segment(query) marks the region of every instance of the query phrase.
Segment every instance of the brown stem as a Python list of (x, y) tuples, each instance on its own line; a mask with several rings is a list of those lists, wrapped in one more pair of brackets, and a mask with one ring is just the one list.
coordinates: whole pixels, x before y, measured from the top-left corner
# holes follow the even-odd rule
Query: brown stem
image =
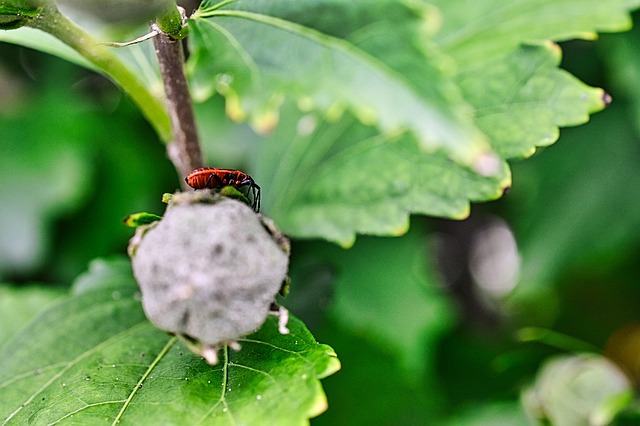
[(172, 126), (172, 142), (167, 146), (168, 155), (181, 176), (187, 176), (192, 170), (203, 166), (203, 162), (191, 99), (184, 71), (184, 56), (181, 41), (173, 38), (159, 30), (159, 34), (154, 39), (155, 50), (164, 84), (166, 103)]

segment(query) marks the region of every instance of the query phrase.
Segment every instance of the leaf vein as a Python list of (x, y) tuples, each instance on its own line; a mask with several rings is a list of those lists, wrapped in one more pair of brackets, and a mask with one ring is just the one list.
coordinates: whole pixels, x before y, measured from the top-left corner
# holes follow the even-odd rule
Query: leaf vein
[(9, 421), (46, 389), (50, 386), (66, 372), (83, 360), (91, 355), (128, 336), (134, 334), (144, 327), (150, 324), (146, 321), (135, 324), (122, 332), (115, 335), (92, 348), (82, 353), (72, 360), (67, 363), (65, 367), (61, 369), (58, 373), (53, 376), (37, 390), (23, 403), (15, 410), (3, 421), (2, 425), (6, 425)]
[(112, 425), (116, 426), (115, 425), (120, 422), (121, 419), (136, 393), (141, 388), (143, 383), (153, 370), (155, 367), (167, 353), (175, 343), (177, 341), (177, 337), (173, 336), (167, 343), (149, 366), (138, 382), (134, 387), (127, 399), (125, 400), (123, 405), (121, 409), (114, 419)]

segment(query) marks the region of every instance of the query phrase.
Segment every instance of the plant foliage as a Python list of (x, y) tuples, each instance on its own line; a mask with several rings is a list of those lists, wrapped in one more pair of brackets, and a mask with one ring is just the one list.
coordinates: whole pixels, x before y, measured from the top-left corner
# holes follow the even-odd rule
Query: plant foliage
[[(628, 187), (637, 181), (638, 96), (631, 96), (632, 126), (624, 116), (625, 105), (614, 106), (592, 125), (563, 134), (563, 144), (528, 161), (516, 162), (557, 141), (561, 127), (581, 125), (610, 103), (611, 96), (561, 68), (562, 52), (557, 43), (630, 29), (632, 11), (640, 0), (523, 0), (505, 1), (433, 0), (205, 0), (189, 18), (187, 73), (208, 165), (246, 169), (262, 188), (262, 210), (293, 240), (291, 308), (341, 355), (345, 371), (324, 381), (332, 408), (317, 424), (426, 424), (476, 425), (526, 422), (516, 394), (547, 354), (530, 348), (519, 354), (503, 330), (475, 334), (462, 326), (474, 312), (463, 312), (442, 292), (444, 278), (437, 273), (424, 235), (440, 224), (423, 225), (416, 215), (464, 219), (474, 204), (499, 198), (516, 183), (502, 210), (518, 236), (522, 266), (516, 289), (506, 301), (485, 296), (480, 303), (509, 314), (510, 325), (554, 326), (554, 321), (599, 347), (624, 323), (636, 321), (637, 272), (625, 263), (638, 245), (638, 197)], [(148, 30), (145, 24), (124, 29), (103, 22), (99, 6), (88, 21), (68, 1), (0, 0), (0, 40), (45, 52), (110, 78), (142, 113), (154, 134), (118, 94), (88, 97), (74, 82), (88, 75), (51, 61), (29, 75), (36, 81), (7, 87), (0, 103), (1, 182), (0, 279), (68, 282), (89, 259), (123, 250), (129, 233), (120, 220), (134, 211), (161, 213), (160, 195), (179, 186), (155, 139), (169, 143), (170, 125), (151, 41), (116, 49), (101, 43), (134, 38)], [(219, 366), (211, 366), (145, 320), (127, 260), (95, 260), (64, 298), (58, 288), (0, 286), (0, 419), (3, 424), (305, 424), (328, 407), (320, 381), (340, 367), (333, 348), (318, 343), (303, 323), (293, 316), (290, 335), (280, 335), (273, 319), (241, 342), (242, 350), (223, 349)], [(618, 93), (638, 93), (637, 33), (605, 37), (602, 55)], [(588, 406), (573, 417), (614, 419), (623, 409), (632, 420), (640, 415), (629, 407), (627, 386), (614, 388), (596, 414)], [(616, 365), (598, 372), (600, 383), (622, 383)], [(623, 360), (630, 349), (609, 343), (606, 348)], [(562, 393), (555, 384), (540, 380), (534, 386)], [(564, 409), (549, 405), (553, 418), (566, 418)], [(607, 306), (607, 314), (591, 315), (601, 303)], [(606, 293), (595, 291), (602, 281), (612, 288)], [(583, 61), (574, 74), (594, 68)], [(386, 241), (372, 236), (398, 236)], [(580, 307), (567, 306), (564, 297)]]
[(289, 335), (279, 335), (276, 319), (270, 320), (257, 332), (239, 340), (243, 350), (237, 352), (225, 347), (220, 364), (213, 368), (182, 345), (179, 340), (158, 330), (145, 319), (140, 303), (138, 289), (126, 261), (94, 261), (90, 271), (76, 282), (72, 295), (42, 312), (28, 325), (2, 346), (3, 367), (0, 382), (1, 416), (4, 424), (22, 424), (28, 422), (52, 424), (67, 420), (77, 423), (106, 424), (198, 423), (217, 424), (255, 423), (266, 417), (278, 424), (300, 424), (310, 416), (317, 415), (326, 408), (326, 400), (317, 380), (340, 368), (335, 353), (327, 346), (318, 344), (299, 320), (291, 318)]

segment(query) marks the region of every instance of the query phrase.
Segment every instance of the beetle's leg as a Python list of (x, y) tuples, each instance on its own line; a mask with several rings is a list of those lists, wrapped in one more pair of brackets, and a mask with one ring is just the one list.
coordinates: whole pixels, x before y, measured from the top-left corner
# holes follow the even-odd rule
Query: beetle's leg
[(211, 178), (214, 178), (215, 182), (216, 180), (217, 188), (222, 188), (224, 185), (223, 181), (217, 174), (213, 173), (212, 173), (209, 178), (207, 182), (207, 184), (209, 183)]
[(205, 183), (204, 188), (208, 188), (211, 189), (209, 185), (214, 179), (216, 180), (218, 184), (220, 183), (220, 179), (219, 178), (215, 173), (210, 173)]
[(256, 208), (256, 204), (257, 200), (256, 201), (255, 183), (252, 179), (248, 181), (247, 194), (247, 198), (249, 198), (249, 194), (251, 191), (252, 197), (252, 202), (251, 206), (253, 210), (257, 212)]
[(257, 212), (256, 205), (257, 202), (255, 188), (255, 184), (250, 184), (248, 188), (248, 189), (247, 193), (251, 192), (252, 196), (252, 209)]
[(208, 177), (205, 183), (204, 188), (208, 188), (210, 183), (214, 175), (216, 174), (212, 173), (208, 176)]
[[(251, 206), (254, 211), (257, 211), (256, 208), (255, 185), (256, 186), (255, 182), (252, 179), (248, 178), (241, 182), (242, 183), (238, 186), (246, 186), (246, 192), (245, 190), (244, 195), (250, 202), (251, 200)], [(250, 199), (250, 192), (253, 196), (253, 200)]]
[(253, 207), (256, 212), (260, 212), (260, 188), (257, 184), (253, 183), (252, 186), (253, 197), (254, 199), (253, 203)]

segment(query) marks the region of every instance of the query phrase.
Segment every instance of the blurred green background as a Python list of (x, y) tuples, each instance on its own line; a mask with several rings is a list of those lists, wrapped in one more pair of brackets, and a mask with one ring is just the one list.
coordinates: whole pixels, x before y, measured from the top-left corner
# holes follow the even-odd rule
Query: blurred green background
[[(584, 126), (562, 130), (560, 141), (529, 159), (512, 163), (513, 189), (499, 201), (473, 206), (471, 218), (458, 222), (414, 216), (410, 233), (400, 238), (361, 237), (350, 250), (319, 241), (293, 241), (291, 295), (282, 302), (304, 321), (318, 340), (336, 348), (343, 370), (323, 381), (330, 409), (312, 422), (319, 425), (424, 424), (478, 425), (521, 424), (526, 421), (518, 403), (522, 390), (535, 380), (543, 363), (555, 355), (588, 348), (607, 355), (625, 369), (633, 384), (640, 375), (640, 100), (640, 30), (603, 37), (596, 41), (563, 43), (563, 67), (590, 85), (602, 87), (613, 96), (613, 103)], [(0, 43), (0, 280), (6, 284), (0, 291), (0, 308), (8, 312), (12, 294), (30, 295), (28, 307), (15, 312), (15, 323), (1, 327), (3, 339), (49, 300), (62, 293), (92, 258), (126, 254), (126, 244), (132, 233), (121, 221), (129, 213), (143, 211), (162, 214), (161, 194), (179, 189), (179, 180), (158, 139), (130, 102), (108, 80), (58, 59), (17, 46)], [(232, 125), (222, 118), (223, 104), (216, 98), (221, 116), (200, 124), (202, 132), (244, 140), (255, 138), (245, 126)], [(522, 327), (539, 327), (561, 333), (560, 338), (526, 342), (513, 338)], [(227, 152), (206, 145), (207, 156), (222, 164), (243, 164), (243, 145)], [(632, 407), (617, 419), (619, 424), (640, 424), (640, 417)]]

